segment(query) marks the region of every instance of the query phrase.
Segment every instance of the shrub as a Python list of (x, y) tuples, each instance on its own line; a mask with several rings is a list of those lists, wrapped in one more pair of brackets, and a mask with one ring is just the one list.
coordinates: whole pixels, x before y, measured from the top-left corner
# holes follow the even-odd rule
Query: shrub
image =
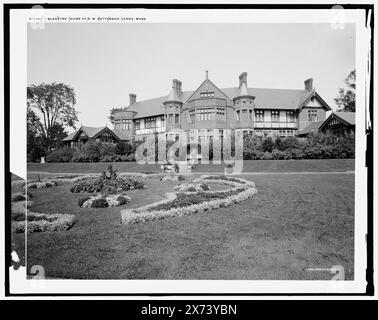
[(16, 202), (20, 201), (24, 201), (26, 200), (26, 196), (22, 194), (17, 194), (13, 196), (12, 201)]
[(103, 198), (98, 198), (100, 199), (94, 199), (92, 202), (92, 206), (90, 207), (97, 208), (104, 208), (108, 207), (108, 202)]
[(118, 201), (119, 205), (123, 205), (128, 203), (130, 201), (129, 198), (126, 197), (121, 195), (122, 196), (118, 196), (116, 200)]
[(319, 159), (342, 158), (354, 158), (355, 154), (355, 141), (354, 134), (337, 135), (328, 133), (324, 134), (325, 133), (318, 132), (310, 135), (306, 138), (298, 138), (294, 137), (280, 138), (278, 137), (274, 140), (269, 137), (264, 139), (259, 137), (244, 137), (244, 159), (246, 160), (297, 159)]
[(206, 191), (210, 190), (209, 186), (206, 184), (202, 183), (201, 185), (200, 183), (201, 188), (205, 191)]
[(114, 194), (119, 191), (126, 191), (132, 189), (143, 189), (145, 184), (139, 181), (127, 178), (117, 178), (113, 180), (107, 180), (99, 178), (84, 180), (77, 183), (72, 187), (71, 187), (70, 191), (74, 193), (80, 193), (84, 192), (89, 193), (97, 193), (102, 192), (105, 194)]
[(75, 149), (66, 146), (53, 150), (47, 154), (46, 158), (46, 162), (50, 162), (49, 163), (53, 162), (57, 163), (62, 162), (71, 162), (72, 159), (76, 151)]
[(272, 138), (268, 137), (269, 138), (264, 139), (261, 147), (263, 152), (270, 152), (268, 153), (272, 152), (272, 151), (274, 147), (274, 143)]
[(83, 203), (91, 198), (89, 197), (91, 196), (86, 196), (81, 198), (78, 200), (78, 204), (81, 208), (83, 204)]

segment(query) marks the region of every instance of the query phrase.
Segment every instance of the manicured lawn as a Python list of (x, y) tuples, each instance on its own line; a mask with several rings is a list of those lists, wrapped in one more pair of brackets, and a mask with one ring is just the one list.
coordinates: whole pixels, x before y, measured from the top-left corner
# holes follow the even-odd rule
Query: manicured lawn
[[(325, 160), (245, 160), (243, 163), (243, 172), (249, 173), (254, 172), (307, 172), (346, 171), (354, 171), (354, 159), (329, 159)], [(121, 172), (131, 172), (154, 173), (160, 172), (160, 164), (148, 164), (140, 165), (135, 162), (115, 162), (113, 163), (47, 163), (43, 164), (37, 163), (28, 163), (27, 168), (29, 172), (38, 172), (65, 173), (89, 173), (100, 172), (106, 169), (109, 164), (112, 164), (114, 168)], [(203, 164), (199, 164), (194, 167), (194, 172), (213, 172), (224, 173), (225, 165)]]
[[(230, 207), (188, 216), (168, 218), (162, 220), (126, 225), (120, 225), (120, 208), (135, 207), (162, 199), (164, 193), (172, 190), (174, 183), (161, 183), (156, 179), (144, 179), (150, 189), (129, 192), (133, 203), (122, 207), (103, 209), (82, 209), (75, 204), (82, 195), (70, 193), (70, 184), (41, 190), (31, 190), (35, 204), (31, 209), (38, 212), (50, 213), (54, 212), (75, 214), (79, 221), (71, 229), (65, 232), (35, 233), (28, 235), (27, 247), (28, 271), (32, 265), (43, 265), (47, 277), (58, 278), (97, 279), (262, 279), (331, 279), (333, 275), (326, 272), (308, 272), (306, 268), (329, 268), (335, 265), (343, 265), (347, 279), (353, 279), (354, 251), (354, 174), (310, 175), (248, 175), (240, 177), (254, 181), (259, 192), (255, 197)], [(23, 234), (14, 234), (15, 242), (23, 238)]]

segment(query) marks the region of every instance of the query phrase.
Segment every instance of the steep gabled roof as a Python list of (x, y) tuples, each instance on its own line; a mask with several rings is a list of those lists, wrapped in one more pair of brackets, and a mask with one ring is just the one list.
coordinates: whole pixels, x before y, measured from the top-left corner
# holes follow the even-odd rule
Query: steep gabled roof
[(332, 119), (336, 119), (348, 126), (355, 126), (355, 113), (353, 112), (333, 112), (322, 124), (319, 130), (323, 130), (326, 126)]
[(88, 137), (89, 138), (97, 138), (95, 137), (99, 135), (105, 130), (106, 130), (116, 138), (117, 138), (121, 140), (129, 140), (129, 139), (126, 133), (122, 130), (113, 130), (105, 126), (103, 127), (91, 127), (83, 126), (74, 132), (70, 134), (65, 138), (61, 141), (71, 141), (76, 139), (80, 132), (84, 132)]
[(331, 109), (327, 103), (323, 100), (315, 90), (311, 90), (307, 96), (304, 95), (303, 98), (304, 98), (302, 102), (300, 103), (299, 108), (303, 108), (307, 102), (309, 102), (310, 99), (314, 97), (319, 100), (322, 105), (328, 110), (326, 111), (330, 111)]
[[(290, 89), (249, 88), (247, 89), (248, 95), (255, 96), (255, 108), (260, 109), (297, 109), (301, 107), (314, 95), (329, 111), (329, 107), (325, 102), (317, 93), (313, 91)], [(136, 102), (124, 110), (137, 112), (134, 118), (143, 118), (145, 117), (162, 115), (164, 112), (162, 106), (163, 102), (167, 100), (167, 95), (155, 98)], [(208, 85), (222, 92), (224, 98), (231, 100), (240, 94), (240, 90), (238, 87), (224, 88), (218, 88), (208, 79)], [(179, 98), (184, 103), (190, 99), (193, 99), (195, 93), (200, 93), (200, 88), (206, 82), (206, 79), (196, 91), (184, 91)]]
[(69, 134), (68, 135), (68, 136), (61, 140), (64, 141), (69, 141), (73, 140), (74, 135), (75, 137), (76, 132), (76, 131)]
[(345, 122), (350, 125), (355, 125), (355, 113), (353, 112), (334, 112), (334, 115), (339, 118)]
[(300, 135), (306, 135), (314, 132), (319, 130), (320, 126), (322, 125), (324, 121), (320, 121), (316, 122), (312, 122), (307, 126), (301, 130), (296, 134)]
[(113, 129), (109, 129), (121, 140), (130, 140), (130, 137), (128, 132), (123, 130)]
[[(258, 88), (248, 88), (248, 94), (255, 97), (255, 108), (260, 109), (295, 109), (299, 108), (300, 103), (304, 101), (311, 93), (306, 90), (286, 89), (280, 89)], [(238, 86), (233, 88), (229, 88), (221, 89), (232, 99), (239, 94), (239, 90)]]
[(200, 93), (204, 92), (214, 92), (214, 97), (228, 100), (232, 100), (227, 96), (223, 90), (218, 88), (211, 80), (207, 79), (205, 79), (197, 89), (192, 93), (186, 101), (190, 101), (196, 99), (201, 99)]
[(95, 127), (81, 126), (79, 129), (74, 132), (70, 134), (65, 138), (64, 137), (63, 141), (69, 141), (75, 139), (80, 132), (84, 132), (89, 138), (91, 138), (106, 127)]

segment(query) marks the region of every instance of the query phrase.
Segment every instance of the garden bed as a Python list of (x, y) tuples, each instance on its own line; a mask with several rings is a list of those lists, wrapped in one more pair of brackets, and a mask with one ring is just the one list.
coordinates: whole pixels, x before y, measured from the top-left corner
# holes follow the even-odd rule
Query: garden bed
[(132, 190), (137, 189), (141, 189), (145, 188), (145, 184), (137, 180), (126, 178), (117, 178), (113, 180), (109, 180), (98, 178), (87, 180), (78, 182), (71, 188), (71, 192), (76, 193), (83, 193), (81, 192), (90, 193), (98, 193), (100, 192), (104, 194), (115, 194), (124, 191)]
[(178, 216), (201, 212), (231, 205), (240, 202), (249, 198), (256, 194), (257, 190), (255, 188), (254, 183), (243, 179), (227, 178), (219, 178), (216, 176), (203, 176), (192, 183), (199, 185), (205, 182), (217, 183), (217, 182), (230, 185), (233, 188), (225, 190), (206, 191), (193, 187), (193, 191), (190, 187), (188, 192), (166, 193), (166, 199), (140, 208), (123, 210), (121, 212), (121, 221), (125, 224), (162, 219), (168, 217)]

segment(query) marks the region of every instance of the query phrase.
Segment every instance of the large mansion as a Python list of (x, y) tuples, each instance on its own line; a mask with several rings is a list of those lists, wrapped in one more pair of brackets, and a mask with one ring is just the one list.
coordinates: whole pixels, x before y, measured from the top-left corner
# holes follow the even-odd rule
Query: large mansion
[(255, 88), (248, 87), (247, 72), (243, 72), (239, 77), (239, 87), (219, 88), (209, 79), (207, 71), (205, 79), (195, 91), (182, 91), (182, 81), (173, 80), (172, 87), (168, 95), (141, 101), (137, 101), (136, 94), (129, 93), (129, 106), (121, 108), (115, 108), (111, 110), (110, 119), (114, 126), (113, 130), (106, 127), (98, 128), (82, 127), (63, 140), (69, 143), (76, 143), (80, 138), (83, 142), (91, 138), (108, 141), (118, 141), (145, 140), (147, 136), (166, 132), (168, 140), (177, 140), (183, 131), (187, 133), (191, 140), (197, 138), (221, 137), (225, 129), (240, 130), (246, 133), (264, 136), (278, 136), (282, 137), (293, 136), (303, 136), (317, 130), (326, 119), (326, 111), (332, 110), (316, 91), (311, 78), (304, 81), (304, 88), (296, 90), (290, 89), (277, 89)]
[(144, 101), (137, 101), (135, 94), (130, 94), (129, 106), (125, 108), (113, 109), (111, 113), (111, 120), (116, 130), (123, 130), (132, 138), (138, 140), (148, 135), (161, 132), (167, 132), (174, 136), (174, 129), (181, 129), (187, 132), (192, 139), (195, 135), (206, 137), (221, 135), (224, 129), (241, 129), (245, 132), (266, 136), (279, 136), (283, 137), (297, 135), (308, 126), (315, 122), (323, 122), (326, 117), (326, 111), (331, 109), (314, 89), (312, 79), (306, 79), (303, 90), (248, 88), (247, 73), (243, 72), (239, 77), (239, 87), (219, 89), (209, 78), (206, 71), (206, 78), (195, 91), (182, 91), (182, 81), (173, 80), (172, 88), (168, 95)]

